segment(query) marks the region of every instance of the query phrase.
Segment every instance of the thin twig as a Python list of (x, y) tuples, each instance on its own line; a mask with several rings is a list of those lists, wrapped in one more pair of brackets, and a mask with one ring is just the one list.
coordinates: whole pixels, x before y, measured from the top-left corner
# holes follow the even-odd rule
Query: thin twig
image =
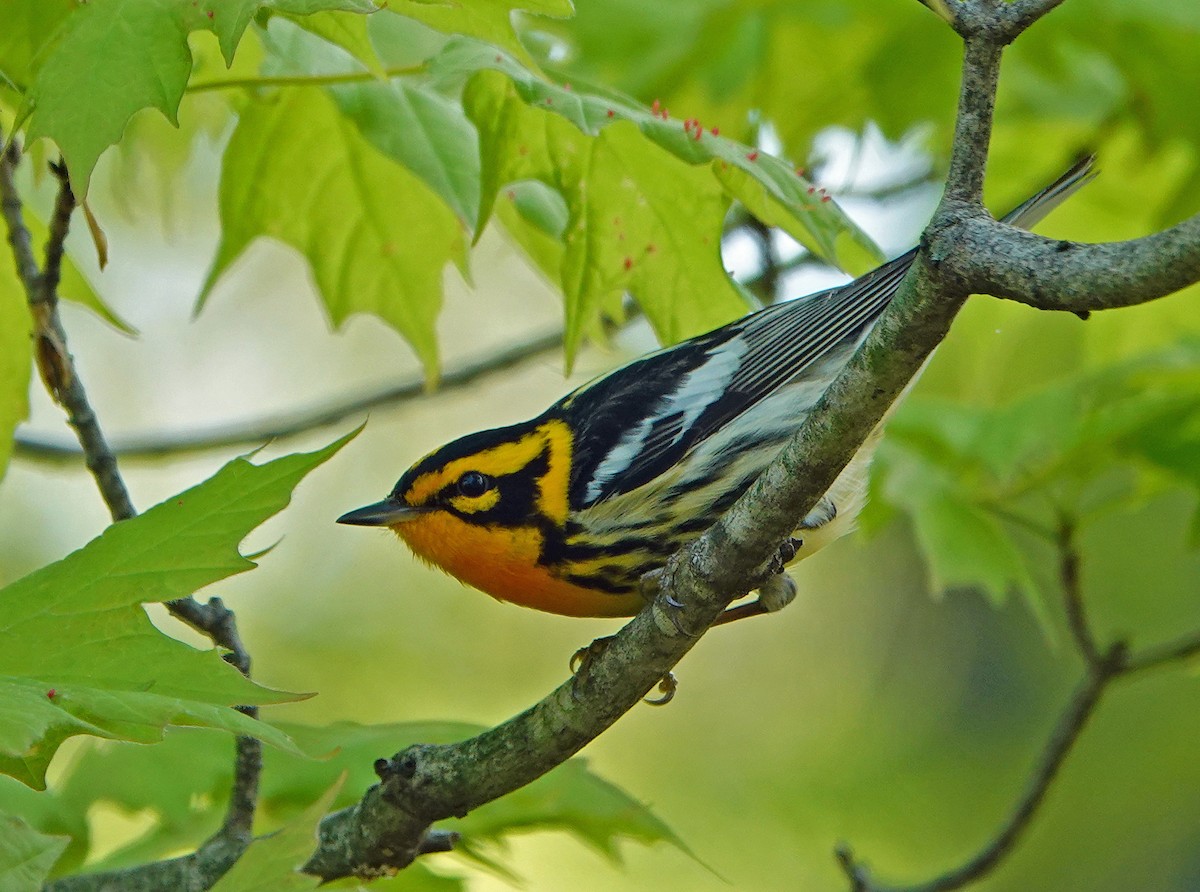
[(60, 184), (49, 226), (39, 292), (37, 299), (45, 304), (57, 305), (57, 291), (61, 278), (61, 270), (65, 247), (65, 241), (69, 231), (71, 217), (76, 207), (76, 202), (65, 165), (61, 162), (51, 165), (51, 169)]
[(1059, 575), (1064, 601), (1064, 610), (1075, 645), (1089, 667), (1096, 667), (1103, 659), (1088, 620), (1082, 598), (1079, 567), (1080, 559), (1075, 539), (1075, 523), (1070, 517), (1064, 517), (1060, 520), (1058, 533)]
[[(108, 445), (68, 348), (66, 334), (59, 317), (57, 289), (70, 221), (76, 203), (67, 169), (61, 161), (51, 167), (60, 184), (48, 232), (44, 264), (39, 271), (14, 176), (21, 154), (14, 140), (0, 160), (0, 199), (18, 272), (33, 316), (35, 357), (40, 372), (52, 397), (65, 409), (68, 422), (76, 431), (82, 452), (114, 522), (130, 519), (137, 514), (118, 468), (116, 458)], [(220, 836), (244, 846), (249, 843), (261, 764), (261, 745), (256, 738), (238, 737), (236, 744), (235, 780), (229, 808)], [(238, 636), (233, 614), (215, 597), (204, 606), (189, 597), (165, 604), (172, 613), (232, 652), (226, 658), (247, 676), (251, 661)], [(254, 707), (239, 707), (246, 715), (257, 715)]]
[(851, 892), (952, 892), (986, 876), (1010, 854), (1044, 802), (1061, 769), (1094, 714), (1106, 690), (1116, 680), (1200, 655), (1200, 632), (1130, 654), (1124, 642), (1116, 642), (1102, 649), (1097, 643), (1087, 618), (1081, 588), (1074, 519), (1065, 517), (1060, 521), (1059, 548), (1059, 573), (1063, 591), (1064, 610), (1072, 632), (1072, 638), (1085, 665), (1085, 672), (1064, 708), (1028, 780), (1025, 792), (994, 836), (977, 853), (961, 865), (927, 882), (898, 886), (877, 884), (848, 846), (840, 846), (834, 853), (849, 881)]
[(66, 336), (58, 312), (57, 285), (60, 275), (63, 246), (75, 202), (65, 167), (54, 167), (60, 186), (45, 251), (45, 268), (38, 270), (28, 231), (23, 222), (21, 201), (14, 180), (15, 169), (20, 159), (20, 151), (13, 141), (0, 164), (0, 188), (3, 192), (3, 208), (16, 263), (33, 317), (35, 354), (38, 369), (51, 395), (66, 411), (68, 422), (75, 430), (86, 461), (114, 521), (127, 519), (137, 514), (116, 465), (116, 459), (109, 448), (67, 347)]
[[(249, 445), (297, 436), (382, 406), (394, 406), (428, 396), (428, 387), (424, 377), (415, 377), (401, 383), (376, 387), (370, 391), (350, 394), (319, 404), (262, 418), (175, 433), (158, 433), (113, 439), (111, 451), (121, 459), (149, 459), (209, 450)], [(563, 335), (560, 328), (535, 335), (468, 362), (443, 374), (440, 379), (437, 393), (443, 393), (464, 387), (489, 376), (561, 349)], [(14, 440), (14, 453), (22, 459), (53, 463), (73, 462), (82, 454), (78, 443), (44, 434), (21, 430)], [(775, 274), (780, 275), (810, 265), (824, 265), (810, 255), (802, 254), (776, 265)], [(760, 274), (745, 280), (747, 287), (756, 287), (761, 278)]]
[[(249, 844), (258, 795), (262, 764), (261, 742), (255, 737), (238, 736), (235, 743), (235, 767), (229, 803), (224, 822), (218, 835)], [(190, 597), (167, 602), (166, 606), (171, 613), (227, 650), (226, 660), (248, 678), (251, 671), (251, 658), (240, 638), (234, 612), (226, 607), (220, 598), (214, 596), (204, 605)], [(254, 706), (237, 706), (238, 711), (252, 718), (258, 718), (258, 708)]]
[[(392, 405), (427, 395), (428, 389), (424, 378), (416, 378), (399, 384), (383, 386), (366, 393), (356, 394), (295, 411), (265, 418), (252, 419), (242, 424), (232, 424), (174, 434), (161, 434), (118, 441), (114, 451), (123, 458), (154, 458), (166, 455), (251, 444), (294, 436), (335, 423), (382, 405)], [(562, 331), (555, 331), (537, 335), (466, 363), (442, 376), (438, 391), (443, 392), (466, 386), (495, 372), (508, 369), (561, 347)], [(16, 440), (16, 450), (22, 457), (48, 461), (68, 460), (78, 455), (78, 449), (69, 443), (31, 434), (20, 434)]]
[(753, 216), (748, 216), (746, 222), (747, 230), (755, 240), (760, 260), (759, 271), (748, 286), (764, 306), (774, 303), (778, 299), (780, 281), (782, 273), (780, 261), (773, 240), (774, 229)]
[(1195, 632), (1170, 641), (1145, 647), (1127, 657), (1122, 670), (1122, 674), (1132, 674), (1160, 667), (1168, 664), (1186, 661), (1200, 655), (1200, 632)]
[[(329, 401), (268, 416), (187, 431), (112, 437), (110, 450), (121, 459), (151, 459), (291, 438), (382, 406), (393, 406), (429, 395), (427, 381), (421, 376), (400, 383), (379, 386), (370, 390), (343, 395)], [(438, 383), (438, 392), (442, 393), (468, 385), (496, 372), (505, 371), (523, 362), (561, 349), (563, 333), (557, 328), (510, 345), (443, 374)], [(779, 285), (786, 274), (807, 267), (830, 269), (828, 264), (807, 251), (781, 261), (765, 241), (767, 229), (749, 214), (733, 214), (725, 235), (743, 228), (748, 229), (773, 259), (758, 272), (741, 280), (742, 285), (761, 296), (766, 304), (778, 298)], [(22, 459), (51, 463), (73, 462), (82, 453), (77, 441), (25, 430), (19, 430), (14, 440), (14, 454)], [(881, 201), (933, 183), (932, 168), (912, 178), (889, 183), (872, 189), (837, 189), (837, 197), (851, 196)]]

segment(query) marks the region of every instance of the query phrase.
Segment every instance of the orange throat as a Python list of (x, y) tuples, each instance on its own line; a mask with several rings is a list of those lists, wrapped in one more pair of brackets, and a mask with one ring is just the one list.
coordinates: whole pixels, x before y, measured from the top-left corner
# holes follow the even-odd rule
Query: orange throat
[(548, 612), (570, 616), (627, 616), (636, 613), (644, 603), (639, 594), (612, 594), (578, 586), (552, 574), (551, 570), (538, 562), (543, 539), (542, 533), (534, 527), (487, 527), (471, 524), (445, 511), (432, 511), (390, 527), (419, 558), (497, 599)]

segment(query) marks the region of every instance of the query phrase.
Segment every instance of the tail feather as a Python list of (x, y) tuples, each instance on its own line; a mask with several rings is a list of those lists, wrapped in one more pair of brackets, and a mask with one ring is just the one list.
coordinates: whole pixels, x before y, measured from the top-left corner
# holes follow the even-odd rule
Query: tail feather
[(1095, 168), (1095, 155), (1090, 155), (1082, 158), (1055, 181), (1041, 190), (1001, 218), (1002, 222), (1028, 229), (1035, 225), (1077, 191), (1097, 176), (1098, 172)]

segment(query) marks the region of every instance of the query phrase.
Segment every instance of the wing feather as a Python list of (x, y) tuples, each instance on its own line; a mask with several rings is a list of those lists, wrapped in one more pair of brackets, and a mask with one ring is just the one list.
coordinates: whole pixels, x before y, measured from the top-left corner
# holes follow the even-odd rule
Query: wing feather
[[(570, 494), (572, 505), (583, 508), (638, 488), (659, 476), (736, 417), (805, 377), (824, 361), (849, 355), (895, 295), (917, 252), (915, 248), (851, 282), (799, 299), (767, 307), (727, 326), (643, 358), (575, 392), (551, 410), (569, 415), (576, 435)], [(1031, 226), (1096, 175), (1088, 157), (1002, 219), (1014, 225)], [(792, 388), (804, 396), (783, 410), (800, 417), (823, 392), (823, 387)], [(837, 368), (819, 369), (830, 383)]]
[[(813, 365), (834, 352), (851, 347), (867, 330), (892, 297), (913, 257), (911, 252), (850, 283), (802, 299), (765, 308), (736, 323), (641, 360), (630, 384), (644, 397), (640, 405), (629, 407), (639, 412), (640, 422), (629, 427), (620, 439), (593, 462), (576, 461), (576, 469), (587, 481), (576, 503), (585, 506), (634, 489), (656, 477), (694, 447), (743, 412), (804, 375)], [(651, 365), (670, 365), (677, 374), (670, 388), (654, 389), (644, 383), (658, 379)], [(571, 401), (572, 410), (586, 412), (592, 402), (586, 390)], [(576, 444), (587, 453), (587, 443), (580, 437)]]

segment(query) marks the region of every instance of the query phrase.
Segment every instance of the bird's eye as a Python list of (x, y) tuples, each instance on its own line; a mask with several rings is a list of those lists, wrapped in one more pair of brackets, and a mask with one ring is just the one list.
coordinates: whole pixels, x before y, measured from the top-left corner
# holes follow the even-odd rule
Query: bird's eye
[(490, 477), (479, 472), (472, 471), (464, 474), (460, 477), (457, 483), (458, 492), (463, 496), (470, 498), (476, 498), (483, 495), (495, 486), (495, 480)]

